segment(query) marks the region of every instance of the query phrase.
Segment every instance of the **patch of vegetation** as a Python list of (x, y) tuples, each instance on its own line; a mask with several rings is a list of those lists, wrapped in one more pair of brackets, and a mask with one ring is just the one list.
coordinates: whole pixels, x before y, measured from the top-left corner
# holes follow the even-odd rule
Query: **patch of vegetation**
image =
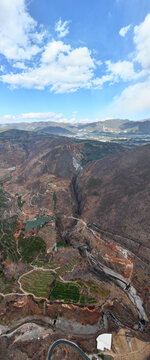
[(81, 141), (84, 142), (83, 152), (82, 150), (83, 156), (82, 165), (84, 165), (91, 161), (93, 161), (101, 159), (110, 154), (116, 153), (126, 150), (119, 144), (115, 143), (113, 144), (109, 142), (103, 143), (104, 142), (99, 142), (92, 140), (90, 140), (86, 142), (83, 140)]
[(8, 199), (7, 198), (5, 193), (1, 187), (0, 190), (0, 210), (2, 208), (6, 208), (7, 206)]
[(0, 291), (4, 294), (6, 294), (14, 292), (19, 290), (18, 288), (18, 284), (16, 280), (17, 277), (17, 273), (15, 277), (14, 276), (10, 276), (6, 274), (2, 273), (1, 272), (0, 281)]
[(57, 247), (69, 247), (70, 245), (66, 243), (61, 242), (57, 242)]
[(3, 261), (9, 260), (13, 262), (18, 262), (19, 258), (19, 255), (17, 251), (16, 243), (14, 238), (14, 234), (17, 226), (17, 217), (15, 216), (12, 217), (6, 220), (5, 219), (0, 221), (0, 251), (2, 255)]
[(91, 281), (89, 281), (85, 283), (89, 286), (90, 289), (90, 292), (93, 294), (98, 295), (105, 298), (109, 297), (110, 294), (110, 290), (108, 289), (103, 288), (99, 286), (93, 282)]
[(57, 228), (60, 226), (62, 218), (61, 219), (61, 214), (57, 213), (55, 216), (55, 223)]
[(53, 199), (54, 207), (54, 211), (56, 211), (57, 198), (56, 193), (55, 191), (53, 194)]
[(80, 303), (84, 305), (91, 304), (92, 304), (96, 303), (96, 299), (92, 297), (84, 295), (81, 295), (80, 299)]
[(6, 285), (4, 290), (3, 291), (4, 294), (8, 294), (11, 293), (11, 287), (8, 285)]
[(3, 178), (0, 179), (0, 183), (2, 187), (6, 181), (11, 180), (12, 176), (10, 172), (8, 175), (7, 173), (4, 177), (3, 175)]
[(80, 262), (79, 258), (73, 258), (72, 261), (68, 262), (69, 263), (63, 264), (61, 265), (57, 271), (56, 269), (57, 274), (61, 276), (65, 275), (65, 273), (72, 270), (74, 266), (80, 264)]
[(83, 288), (85, 288), (86, 290), (87, 286), (81, 281), (80, 280), (76, 281), (77, 284)]
[(98, 357), (103, 360), (105, 359), (105, 355), (103, 354), (98, 354)]
[(90, 191), (98, 187), (100, 187), (101, 183), (102, 185), (102, 180), (99, 178), (95, 177), (91, 177), (88, 181), (87, 185), (86, 186), (89, 191)]
[(59, 266), (59, 264), (53, 261), (51, 261), (46, 257), (48, 256), (40, 255), (37, 257), (39, 258), (32, 261), (32, 265), (39, 267), (43, 267), (47, 269), (54, 269)]
[(81, 296), (80, 297), (80, 303), (85, 305), (92, 304), (96, 303), (97, 301), (97, 295), (98, 297), (107, 298), (110, 294), (110, 290), (109, 290), (102, 288), (95, 283), (96, 282), (90, 281), (84, 281), (78, 280), (76, 283), (79, 285), (80, 289)]
[(72, 283), (64, 283), (60, 281), (56, 281), (55, 276), (49, 271), (35, 270), (30, 273), (26, 275), (23, 275), (21, 279), (21, 284), (24, 291), (34, 294), (37, 297), (44, 297), (49, 299), (50, 300), (61, 300), (65, 302), (71, 302), (75, 303), (79, 302), (80, 296), (79, 288), (76, 284)]
[(56, 286), (55, 286), (50, 293), (49, 298), (51, 300), (62, 300), (65, 302), (71, 302), (76, 303), (78, 302), (80, 297), (79, 288), (78, 286), (72, 283), (65, 283), (57, 281)]
[(99, 193), (97, 191), (93, 191), (95, 192), (91, 193), (92, 196), (99, 196)]
[(25, 202), (25, 200), (22, 200), (20, 194), (17, 198), (17, 203), (20, 210), (21, 210)]
[(37, 231), (39, 230), (41, 226), (43, 226), (50, 221), (50, 217), (40, 217), (42, 218), (38, 218), (32, 221), (28, 221), (25, 226), (25, 230), (29, 232), (30, 231), (33, 229), (36, 229)]
[(55, 279), (51, 272), (49, 271), (36, 270), (24, 276), (21, 279), (22, 288), (27, 292), (30, 293), (34, 294), (37, 297), (43, 297), (48, 298), (50, 290), (50, 288), (52, 285)]
[(25, 238), (21, 235), (20, 235), (18, 243), (18, 245), (22, 258), (23, 261), (29, 263), (33, 261), (37, 255), (46, 253), (46, 245), (44, 241), (41, 237), (37, 236), (32, 236), (28, 238)]

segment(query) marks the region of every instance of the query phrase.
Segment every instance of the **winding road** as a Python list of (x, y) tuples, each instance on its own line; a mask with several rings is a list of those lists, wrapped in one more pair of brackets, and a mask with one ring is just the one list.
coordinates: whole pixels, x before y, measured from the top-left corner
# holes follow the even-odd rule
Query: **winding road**
[(62, 339), (58, 339), (60, 340), (55, 341), (49, 351), (47, 360), (51, 360), (52, 355), (54, 350), (57, 345), (61, 344), (65, 344), (70, 346), (74, 349), (86, 360), (90, 360), (90, 358), (75, 344), (74, 343), (67, 340)]

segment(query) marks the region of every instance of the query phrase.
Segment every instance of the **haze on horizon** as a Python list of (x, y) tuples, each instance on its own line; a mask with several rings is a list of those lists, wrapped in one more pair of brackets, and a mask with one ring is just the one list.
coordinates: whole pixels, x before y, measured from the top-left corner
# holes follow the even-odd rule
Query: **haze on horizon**
[(0, 97), (1, 101), (0, 112), (0, 123), (10, 123), (28, 121), (32, 121), (83, 122), (90, 122), (110, 118), (117, 118), (135, 120), (150, 118), (150, 4), (148, 0), (143, 0), (142, 5), (140, 0), (104, 0), (91, 2), (90, 0), (66, 0), (44, 1), (36, 0), (29, 1), (25, 0), (1, 0), (0, 5)]

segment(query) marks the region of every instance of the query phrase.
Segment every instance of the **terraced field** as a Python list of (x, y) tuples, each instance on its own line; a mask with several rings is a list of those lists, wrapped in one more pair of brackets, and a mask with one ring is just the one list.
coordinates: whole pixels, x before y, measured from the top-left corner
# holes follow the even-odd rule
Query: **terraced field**
[(56, 274), (59, 276), (63, 277), (67, 272), (72, 270), (75, 265), (80, 265), (81, 260), (77, 258), (73, 258), (72, 261), (69, 262), (65, 264), (60, 264), (59, 262), (48, 260), (42, 256), (40, 257), (39, 255), (38, 259), (35, 259), (32, 263), (32, 265), (39, 267), (41, 267), (49, 269), (55, 269)]
[(56, 281), (55, 277), (54, 276), (49, 270), (45, 271), (39, 270), (33, 270), (33, 271), (21, 277), (20, 282), (23, 290), (28, 293), (32, 293), (34, 296), (47, 298), (51, 300), (63, 300), (67, 302), (71, 302), (71, 301), (75, 303), (79, 302), (80, 294), (79, 288), (78, 284), (71, 282), (73, 283), (64, 283), (58, 280)]
[(103, 288), (97, 285), (95, 282), (91, 281), (84, 281), (84, 282), (79, 280), (77, 283), (79, 285), (80, 289), (80, 295), (81, 293), (80, 299), (80, 303), (83, 304), (93, 304), (97, 302), (99, 298), (104, 298), (102, 299), (108, 298), (110, 294), (110, 290)]
[(20, 280), (20, 282), (22, 286), (22, 288), (25, 292), (34, 294), (37, 297), (41, 297), (48, 298), (50, 291), (50, 287), (54, 281), (55, 279), (51, 272), (49, 271), (36, 270), (23, 276), (22, 277)]
[(48, 259), (41, 255), (40, 257), (40, 254), (37, 260), (36, 258), (33, 262), (32, 260), (32, 265), (38, 267), (43, 267), (45, 269), (54, 269), (58, 267), (59, 267), (59, 263), (57, 263), (54, 261), (52, 261)]
[(81, 261), (81, 260), (77, 258), (73, 258), (72, 261), (65, 264), (62, 264), (56, 272), (57, 272), (58, 276), (64, 276), (66, 272), (71, 271), (75, 265), (79, 265)]
[(44, 241), (41, 237), (37, 236), (31, 236), (28, 238), (24, 239), (24, 238), (21, 234), (19, 237), (18, 245), (22, 258), (23, 261), (29, 263), (33, 261), (36, 257), (37, 256), (41, 254), (45, 254), (46, 252), (46, 245)]
[(14, 238), (14, 234), (17, 224), (17, 217), (13, 217), (6, 220), (1, 220), (0, 223), (0, 251), (2, 254), (4, 262), (5, 260), (9, 260), (14, 262), (18, 262), (19, 259), (19, 255), (17, 251), (16, 243)]
[(110, 290), (104, 288), (99, 286), (92, 281), (88, 281), (87, 283), (86, 281), (86, 284), (89, 288), (91, 293), (95, 295), (99, 296), (103, 298), (105, 298), (109, 297), (110, 293)]
[(65, 302), (71, 302), (75, 303), (79, 302), (80, 295), (79, 288), (76, 284), (72, 283), (65, 283), (58, 281), (56, 284), (56, 285), (52, 290), (49, 297), (50, 300), (62, 300)]
[[(20, 281), (22, 288), (25, 292), (33, 294), (36, 297), (42, 298), (46, 298), (53, 301), (58, 300), (62, 301), (87, 305), (96, 303), (99, 297), (103, 298), (107, 298), (110, 294), (109, 290), (101, 288), (94, 282), (84, 282), (80, 281), (64, 282), (57, 277), (59, 275), (53, 273), (48, 270), (42, 271), (44, 270), (33, 270), (20, 278)], [(75, 263), (74, 259), (73, 265)]]

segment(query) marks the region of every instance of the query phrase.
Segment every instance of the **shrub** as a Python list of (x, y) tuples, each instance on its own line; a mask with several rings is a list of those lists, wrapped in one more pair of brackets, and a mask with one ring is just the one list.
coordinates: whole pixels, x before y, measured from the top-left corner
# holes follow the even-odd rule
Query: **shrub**
[(87, 189), (91, 191), (92, 190), (98, 187), (100, 187), (100, 186), (102, 182), (101, 178), (91, 177), (88, 181), (87, 185)]

